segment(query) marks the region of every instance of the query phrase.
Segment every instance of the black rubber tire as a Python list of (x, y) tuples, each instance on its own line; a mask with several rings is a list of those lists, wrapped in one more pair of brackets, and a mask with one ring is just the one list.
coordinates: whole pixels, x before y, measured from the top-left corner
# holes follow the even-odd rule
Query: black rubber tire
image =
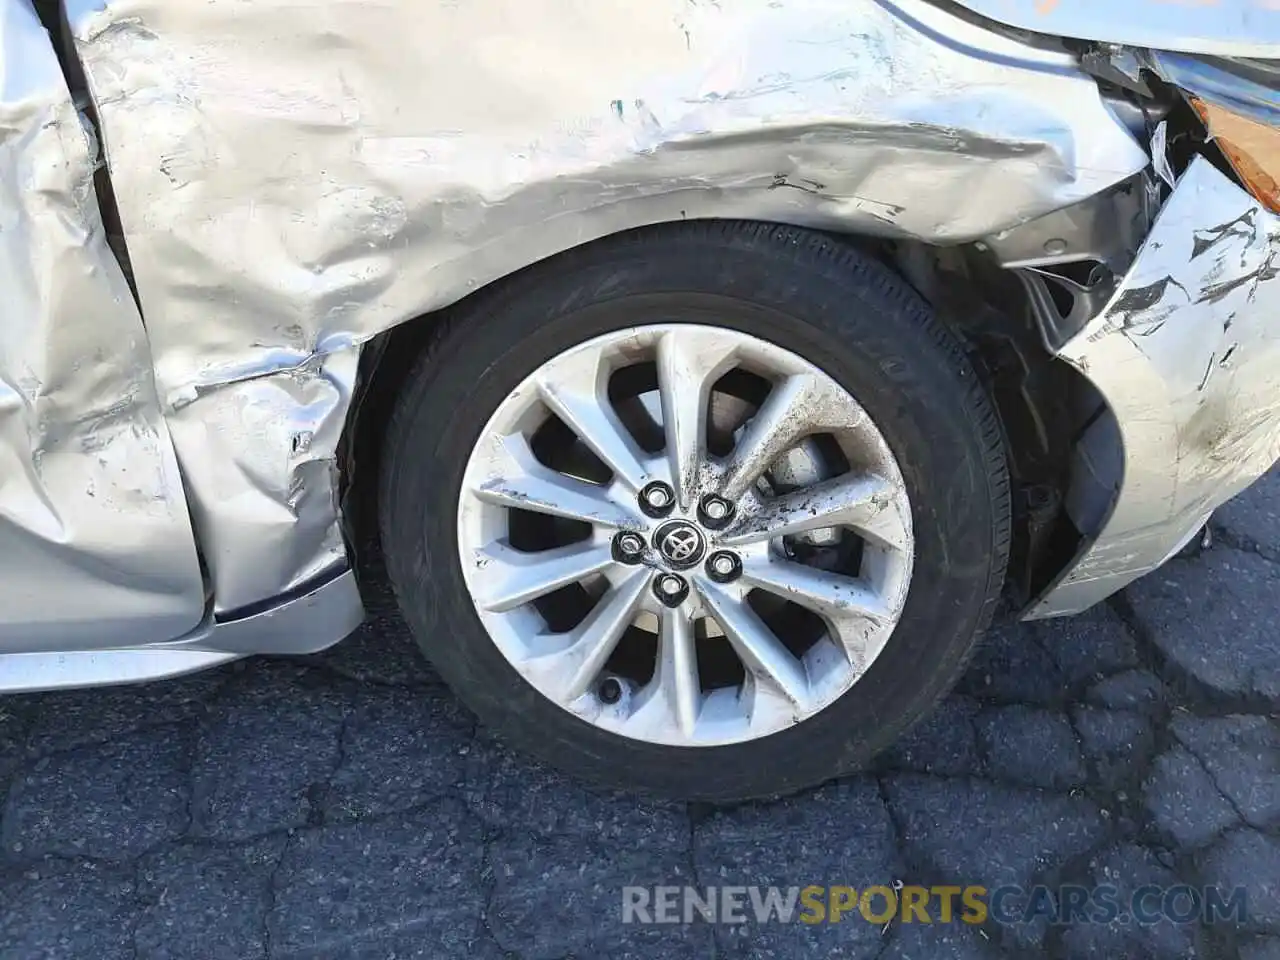
[[(602, 785), (679, 798), (724, 801), (783, 794), (861, 767), (948, 692), (990, 619), (1004, 578), (1010, 532), (1009, 486), (1001, 434), (994, 409), (958, 341), (911, 288), (884, 265), (824, 234), (762, 224), (722, 221), (666, 225), (638, 230), (568, 252), (495, 285), (451, 310), (404, 385), (389, 429), (380, 500), (381, 535), (389, 572), (403, 612), (426, 655), (468, 708), (505, 738), (558, 767)], [(917, 556), (901, 623), (869, 672), (843, 697), (804, 723), (760, 740), (720, 747), (674, 748), (633, 741), (593, 727), (543, 697), (511, 667), (481, 627), (464, 583), (457, 552), (456, 515), (462, 472), (483, 425), (508, 392), (539, 365), (577, 343), (617, 328), (655, 321), (713, 323), (744, 330), (791, 350), (823, 368), (858, 399), (887, 439), (903, 471), (911, 500)]]

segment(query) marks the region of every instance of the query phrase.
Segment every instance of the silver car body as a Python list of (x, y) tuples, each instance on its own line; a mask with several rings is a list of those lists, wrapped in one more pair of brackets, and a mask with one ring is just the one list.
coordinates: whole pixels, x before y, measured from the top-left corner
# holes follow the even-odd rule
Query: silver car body
[(962, 6), (982, 16), (1022, 30), (1049, 35), (1153, 49), (1237, 57), (1280, 58), (1280, 10), (1272, 0), (1204, 0), (1182, 3), (1165, 0), (1128, 0), (1118, 3), (1107, 0), (958, 0)]
[[(66, 0), (63, 29), (86, 95), (75, 100), (49, 37), (26, 0), (0, 0), (0, 510), (0, 691), (172, 676), (250, 653), (315, 651), (344, 637), (364, 616), (343, 528), (340, 459), (364, 346), (380, 333), (439, 309), (524, 266), (619, 230), (689, 218), (746, 218), (947, 245), (985, 242), (1011, 266), (1037, 262), (1027, 238), (1053, 236), (1065, 215), (1083, 253), (1098, 239), (1070, 213), (1116, 187), (1153, 178), (1152, 149), (1067, 50), (1031, 36), (992, 30), (956, 8), (915, 0), (624, 0), (602, 5), (553, 0), (305, 5), (272, 0)], [(1211, 164), (1197, 160), (1182, 176), (1111, 299), (1070, 339), (1047, 347), (1090, 379), (1111, 410), (1124, 455), (1109, 463), (1085, 437), (1076, 464), (1082, 552), (1025, 612), (1032, 618), (1080, 611), (1162, 563), (1225, 500), (1267, 470), (1280, 452), (1280, 288), (1274, 267), (1280, 221)], [(1060, 0), (970, 0), (965, 7), (1026, 30), (1172, 50), (1280, 57), (1280, 13), (1256, 0), (1225, 0), (1212, 6)], [(102, 221), (105, 208), (117, 209), (137, 299)]]

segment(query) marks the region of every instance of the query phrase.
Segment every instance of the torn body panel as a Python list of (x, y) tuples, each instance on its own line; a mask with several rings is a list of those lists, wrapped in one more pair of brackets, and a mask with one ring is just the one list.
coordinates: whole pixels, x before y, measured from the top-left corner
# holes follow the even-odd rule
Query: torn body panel
[(0, 289), (5, 294), (0, 333), (0, 654), (166, 641), (197, 626), (205, 612), (206, 596), (181, 478), (154, 383), (147, 335), (123, 274), (106, 241), (93, 182), (96, 148), (88, 126), (75, 108), (50, 39), (26, 0), (0, 0)]
[[(164, 398), (221, 610), (240, 608), (283, 590), (339, 554), (333, 462), (337, 431), (351, 393), (332, 361), (387, 328), (451, 303), (502, 276), (576, 245), (637, 226), (689, 218), (744, 218), (952, 244), (987, 236), (1097, 194), (1147, 166), (1147, 156), (1070, 56), (1002, 37), (919, 0), (852, 4), (842, 0), (655, 0), (585, 5), (562, 0), (299, 5), (288, 0), (67, 0), (69, 23), (103, 127), (105, 146)], [(309, 433), (306, 457), (290, 448)]]
[(1034, 618), (1080, 612), (1161, 564), (1205, 521), (1210, 512), (1261, 476), (1280, 456), (1280, 267), (1280, 220), (1201, 157), (1183, 174), (1134, 264), (1107, 305), (1059, 354), (1093, 382), (1114, 413), (1124, 450), (1123, 479), (1117, 478), (1113, 509), (1097, 535), (1059, 583), (1029, 612)]

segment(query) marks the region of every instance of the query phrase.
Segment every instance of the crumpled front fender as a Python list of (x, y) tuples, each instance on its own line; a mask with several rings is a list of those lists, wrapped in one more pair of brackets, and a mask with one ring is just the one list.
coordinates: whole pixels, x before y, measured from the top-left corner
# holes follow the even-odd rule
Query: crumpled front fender
[(596, 4), (554, 0), (478, 0), (466, 3), (226, 0), (66, 0), (69, 21), (95, 103), (168, 417), (220, 611), (242, 608), (293, 587), (344, 559), (336, 492), (335, 448), (348, 412), (359, 345), (382, 330), (451, 303), (512, 271), (581, 243), (640, 225), (691, 218), (743, 218), (952, 243), (972, 240), (1090, 197), (1146, 167), (1149, 159), (1068, 55), (1018, 43), (915, 0), (876, 3), (841, 0), (630, 0)]
[(1280, 221), (1205, 159), (1197, 158), (1182, 176), (1132, 267), (1106, 307), (1060, 353), (1096, 386), (1114, 414), (1124, 452), (1123, 476), (1115, 486), (1113, 508), (1101, 530), (1059, 582), (1029, 612), (1034, 618), (1082, 611), (1159, 565), (1206, 521), (1211, 511), (1255, 481), (1280, 455)]

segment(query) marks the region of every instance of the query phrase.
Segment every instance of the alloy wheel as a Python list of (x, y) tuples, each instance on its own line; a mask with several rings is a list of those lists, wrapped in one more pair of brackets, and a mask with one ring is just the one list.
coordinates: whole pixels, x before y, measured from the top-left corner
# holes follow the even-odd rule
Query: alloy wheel
[(458, 540), (464, 577), (480, 621), (506, 660), (541, 694), (589, 723), (635, 740), (678, 746), (717, 745), (760, 738), (804, 721), (848, 692), (884, 649), (903, 610), (911, 577), (914, 549), (910, 508), (901, 472), (883, 436), (853, 397), (815, 364), (762, 339), (733, 329), (691, 324), (655, 324), (616, 331), (581, 344), (543, 363), (502, 402), (487, 423), (466, 467), (458, 513)]

